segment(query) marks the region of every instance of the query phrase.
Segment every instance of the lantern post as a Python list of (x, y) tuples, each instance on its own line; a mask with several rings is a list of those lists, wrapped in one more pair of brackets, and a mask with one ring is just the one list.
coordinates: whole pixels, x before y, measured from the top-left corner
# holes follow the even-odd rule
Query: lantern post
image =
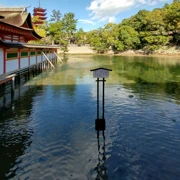
[[(106, 127), (105, 119), (104, 114), (104, 110), (105, 100), (104, 102), (105, 94), (105, 82), (106, 80), (104, 79), (109, 77), (109, 71), (113, 71), (111, 69), (103, 68), (97, 68), (95, 69), (90, 70), (93, 72), (93, 77), (96, 78), (97, 78), (97, 107), (97, 117), (95, 121), (95, 130), (99, 132), (99, 131), (103, 131), (103, 135), (104, 133), (104, 131)], [(100, 107), (99, 109), (100, 103), (99, 104), (100, 96), (99, 98), (100, 92), (100, 86), (99, 88), (100, 82), (102, 82), (102, 91), (101, 89), (102, 93), (102, 114), (101, 118), (99, 112), (100, 111)]]

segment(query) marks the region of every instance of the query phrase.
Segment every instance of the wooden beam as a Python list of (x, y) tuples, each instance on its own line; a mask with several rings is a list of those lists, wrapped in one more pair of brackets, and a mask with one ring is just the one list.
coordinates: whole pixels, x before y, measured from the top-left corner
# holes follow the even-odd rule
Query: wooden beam
[(63, 62), (59, 57), (55, 51), (53, 51), (59, 61), (60, 60), (63, 64)]
[(51, 66), (55, 69), (54, 65), (52, 63), (48, 58), (44, 52), (41, 53), (45, 56), (45, 57)]

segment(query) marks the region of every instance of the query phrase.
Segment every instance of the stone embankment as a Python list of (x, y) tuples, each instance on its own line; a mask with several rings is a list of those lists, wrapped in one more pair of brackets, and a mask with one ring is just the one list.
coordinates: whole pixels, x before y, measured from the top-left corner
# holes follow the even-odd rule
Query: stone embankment
[[(114, 53), (113, 51), (109, 51), (105, 54), (108, 55), (119, 55), (126, 56), (124, 55), (132, 56), (136, 56), (140, 55), (141, 56), (145, 55), (160, 56), (180, 56), (180, 47), (176, 46), (172, 47), (165, 46), (158, 50), (157, 50), (150, 54), (148, 54), (142, 50), (129, 50), (115, 54)], [(89, 45), (81, 46), (74, 45), (70, 45), (68, 48), (68, 52), (65, 54), (85, 54), (97, 54)], [(62, 53), (62, 52), (60, 49), (58, 53)]]
[[(89, 45), (81, 46), (74, 45), (70, 45), (68, 48), (68, 52), (65, 54), (96, 54), (96, 52), (92, 50), (90, 46)], [(58, 53), (62, 53), (62, 52), (60, 49)]]

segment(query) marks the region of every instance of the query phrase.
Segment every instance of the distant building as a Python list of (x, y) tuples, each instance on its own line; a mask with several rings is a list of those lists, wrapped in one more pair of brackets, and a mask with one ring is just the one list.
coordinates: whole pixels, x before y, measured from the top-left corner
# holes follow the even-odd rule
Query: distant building
[(31, 44), (27, 44), (28, 41), (33, 40), (38, 40), (42, 38), (41, 36), (36, 33), (33, 27), (32, 23), (31, 14), (27, 12), (27, 8), (0, 8), (0, 76), (9, 74), (28, 67), (42, 63), (46, 61), (48, 56), (50, 61), (56, 59), (57, 59), (56, 54), (58, 48), (57, 46), (35, 45)]
[(34, 10), (34, 14), (33, 15), (39, 18), (38, 19), (38, 20), (34, 22), (34, 25), (37, 26), (41, 24), (43, 24), (47, 17), (45, 17), (46, 15), (45, 11), (46, 13), (46, 9), (44, 9), (40, 7), (36, 8), (34, 8), (33, 12)]

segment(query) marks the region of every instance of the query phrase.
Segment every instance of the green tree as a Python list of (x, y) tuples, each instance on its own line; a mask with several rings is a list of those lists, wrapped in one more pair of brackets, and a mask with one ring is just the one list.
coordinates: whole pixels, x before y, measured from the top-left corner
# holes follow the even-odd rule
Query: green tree
[(60, 21), (62, 15), (59, 10), (53, 10), (52, 13), (50, 21), (52, 21), (56, 22)]
[(148, 31), (156, 31), (156, 33), (163, 34), (165, 33), (165, 23), (163, 19), (164, 17), (164, 11), (160, 9), (156, 9), (151, 12), (147, 14), (146, 19), (146, 26), (145, 30)]
[(165, 12), (164, 21), (167, 24), (166, 29), (169, 31), (175, 31), (180, 29), (180, 2), (178, 1), (174, 1), (173, 3), (165, 7), (164, 12)]
[(119, 34), (118, 38), (119, 42), (115, 45), (116, 49), (121, 51), (122, 50), (133, 49), (137, 49), (140, 43), (139, 36), (138, 32), (134, 30), (135, 29), (129, 26), (121, 25), (120, 24), (119, 30)]
[(88, 38), (91, 47), (93, 47), (93, 51), (94, 50), (98, 53), (105, 53), (109, 48), (108, 43), (107, 45), (107, 40), (104, 38), (103, 33), (103, 28), (99, 28), (96, 30), (90, 31), (87, 35), (87, 40)]
[(64, 37), (68, 40), (68, 44), (70, 44), (71, 39), (75, 38), (74, 37), (74, 33), (76, 32), (77, 19), (75, 19), (75, 15), (74, 14), (69, 12), (69, 13), (64, 14), (64, 16), (61, 21), (63, 28), (64, 33), (65, 31), (65, 36), (67, 37)]
[(117, 38), (119, 34), (119, 26), (117, 24), (111, 23), (107, 23), (109, 24), (106, 24), (103, 30), (103, 38), (107, 39), (106, 40), (107, 46), (112, 49), (113, 49), (118, 40), (118, 38)]
[(74, 35), (74, 43), (78, 45), (79, 46), (83, 45), (84, 43), (85, 45), (86, 39), (86, 34), (81, 27)]
[(137, 14), (128, 19), (124, 19), (122, 22), (122, 25), (130, 26), (136, 30), (136, 31), (141, 32), (139, 31), (144, 31), (146, 28), (147, 22), (146, 18), (147, 16), (150, 12), (146, 10), (140, 10)]
[(164, 17), (164, 21), (166, 24), (166, 29), (169, 33), (170, 35), (171, 33), (172, 38), (170, 42), (177, 45), (180, 44), (180, 33), (179, 35), (180, 27), (180, 2), (178, 1), (174, 1), (173, 3), (169, 5), (164, 8), (165, 15)]
[(142, 38), (142, 39), (144, 46), (144, 51), (145, 49), (147, 53), (149, 53), (153, 52), (153, 51), (158, 49), (162, 46), (167, 44), (169, 40), (170, 37), (169, 36), (159, 35), (155, 35), (150, 32), (141, 32), (140, 35)]
[(56, 45), (59, 41), (59, 33), (62, 31), (63, 27), (62, 29), (62, 24), (59, 20), (58, 22), (52, 23), (50, 23), (47, 29), (47, 35), (51, 37), (52, 41), (52, 45), (53, 44), (55, 43)]

